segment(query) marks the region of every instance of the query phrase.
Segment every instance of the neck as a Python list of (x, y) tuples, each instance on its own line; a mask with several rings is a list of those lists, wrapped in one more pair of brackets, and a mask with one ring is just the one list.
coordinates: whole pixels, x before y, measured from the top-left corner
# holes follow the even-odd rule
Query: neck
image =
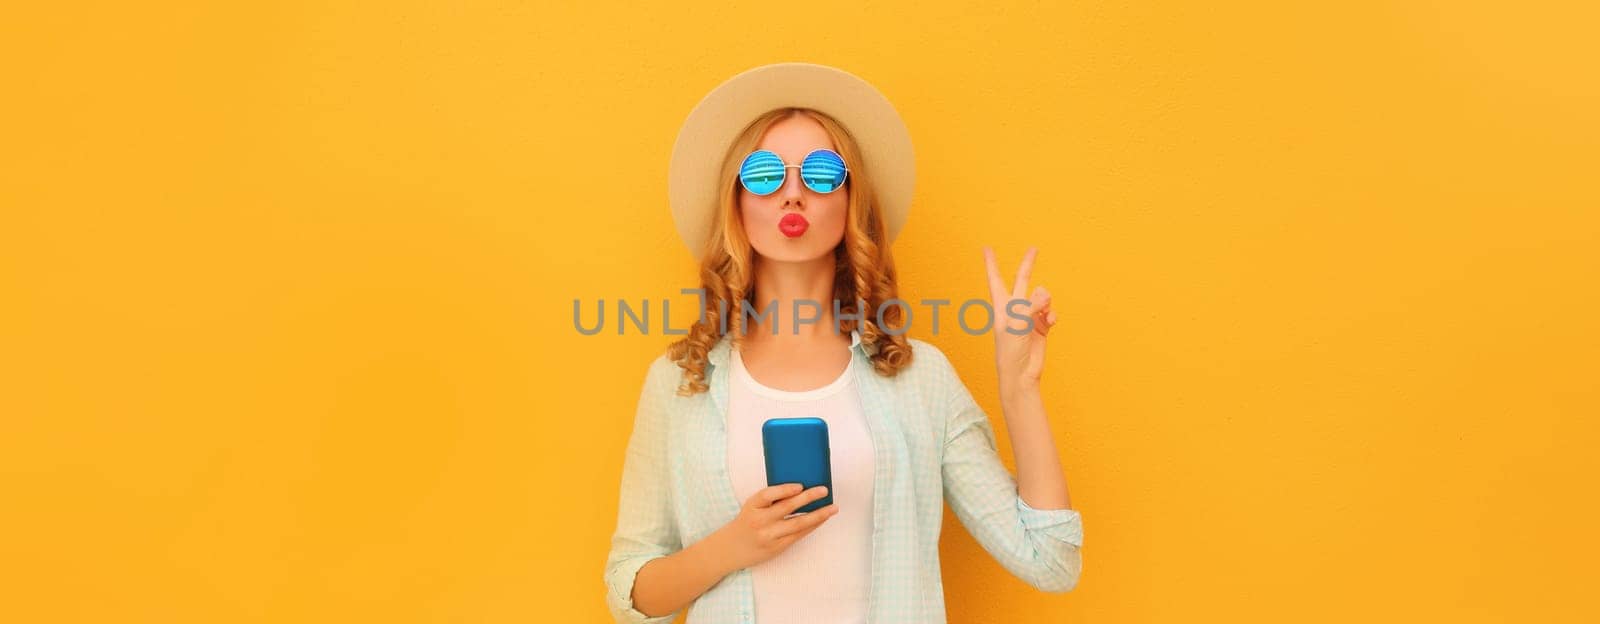
[[(755, 263), (753, 302), (755, 313), (747, 317), (748, 329), (746, 339), (784, 343), (795, 341), (808, 342), (837, 335), (834, 331), (833, 297), (836, 262), (834, 255), (829, 253), (813, 260), (802, 262), (781, 262), (758, 257)], [(796, 320), (798, 316), (817, 317), (817, 321), (801, 325)], [(758, 323), (754, 318), (755, 314), (769, 314), (764, 320)]]

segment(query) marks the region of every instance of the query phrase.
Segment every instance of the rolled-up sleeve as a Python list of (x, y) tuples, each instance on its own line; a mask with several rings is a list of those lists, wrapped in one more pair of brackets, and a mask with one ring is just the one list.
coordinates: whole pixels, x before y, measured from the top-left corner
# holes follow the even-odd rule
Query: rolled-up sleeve
[(946, 499), (957, 517), (981, 545), (1008, 571), (1037, 589), (1048, 592), (1065, 592), (1075, 588), (1081, 572), (1082, 519), (1078, 511), (1071, 509), (1035, 509), (1026, 504), (1019, 495), (1015, 478), (1002, 462), (997, 450), (993, 428), (988, 418), (952, 370), (945, 376), (947, 417), (943, 466), (943, 480)]
[(637, 610), (633, 605), (632, 592), (637, 573), (650, 560), (681, 550), (680, 538), (672, 521), (670, 494), (667, 484), (665, 402), (673, 392), (671, 369), (675, 366), (663, 355), (652, 363), (639, 398), (633, 428), (627, 445), (621, 480), (617, 522), (605, 568), (606, 599), (614, 621), (632, 624), (649, 624), (670, 622), (677, 613), (651, 617)]

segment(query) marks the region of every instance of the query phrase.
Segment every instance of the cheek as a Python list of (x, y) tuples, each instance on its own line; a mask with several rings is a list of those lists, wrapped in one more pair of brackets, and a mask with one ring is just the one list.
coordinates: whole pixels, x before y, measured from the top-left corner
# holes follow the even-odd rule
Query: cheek
[(849, 195), (842, 193), (836, 193), (837, 197), (831, 195), (821, 204), (825, 209), (825, 220), (831, 230), (843, 230), (848, 215)]
[(761, 224), (763, 219), (767, 217), (769, 212), (762, 207), (760, 198), (752, 196), (748, 193), (743, 194), (749, 197), (740, 197), (737, 209), (747, 231)]

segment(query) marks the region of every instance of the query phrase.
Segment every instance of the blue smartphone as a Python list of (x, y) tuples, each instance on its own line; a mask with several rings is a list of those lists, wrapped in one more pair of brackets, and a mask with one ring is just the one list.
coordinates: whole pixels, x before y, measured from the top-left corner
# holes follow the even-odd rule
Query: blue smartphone
[(828, 487), (828, 494), (797, 509), (797, 513), (809, 512), (832, 503), (834, 494), (831, 479), (831, 462), (826, 421), (813, 417), (767, 419), (762, 427), (766, 475), (769, 486), (787, 483), (800, 483), (806, 489), (821, 485)]

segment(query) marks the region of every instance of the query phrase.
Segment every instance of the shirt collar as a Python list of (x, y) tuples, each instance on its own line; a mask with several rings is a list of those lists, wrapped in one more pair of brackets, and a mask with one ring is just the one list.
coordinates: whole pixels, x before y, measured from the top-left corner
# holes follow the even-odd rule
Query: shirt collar
[[(724, 334), (708, 353), (708, 362), (714, 366), (721, 366), (727, 363), (731, 347), (731, 339), (729, 334)], [(859, 329), (853, 329), (851, 333), (852, 341), (849, 348), (854, 352), (866, 357), (876, 353), (877, 349), (864, 344), (861, 339)]]

